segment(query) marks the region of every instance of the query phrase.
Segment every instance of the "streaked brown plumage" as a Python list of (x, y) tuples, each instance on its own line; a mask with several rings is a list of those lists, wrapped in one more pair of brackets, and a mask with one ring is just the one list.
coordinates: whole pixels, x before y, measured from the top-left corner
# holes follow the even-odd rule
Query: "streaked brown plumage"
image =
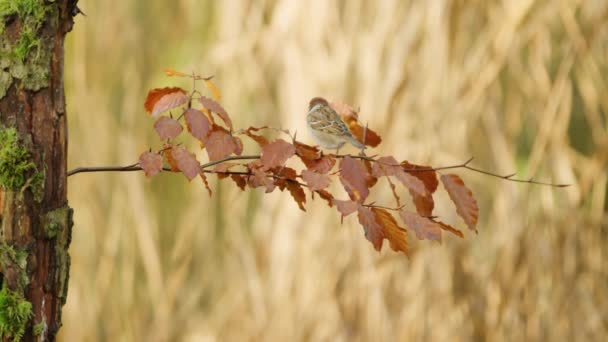
[(339, 149), (347, 142), (360, 149), (364, 148), (364, 145), (353, 136), (348, 127), (334, 109), (330, 107), (328, 101), (320, 97), (314, 97), (309, 104), (309, 111), (307, 115), (307, 126), (310, 133), (319, 146), (328, 149)]

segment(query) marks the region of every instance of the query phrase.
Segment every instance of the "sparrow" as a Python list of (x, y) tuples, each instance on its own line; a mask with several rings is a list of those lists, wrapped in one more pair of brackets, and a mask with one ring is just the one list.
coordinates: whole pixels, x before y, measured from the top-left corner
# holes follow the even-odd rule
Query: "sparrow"
[(329, 104), (324, 98), (316, 97), (310, 100), (309, 109), (307, 116), (307, 126), (310, 133), (318, 145), (326, 149), (336, 149), (336, 154), (343, 145), (348, 142), (359, 149), (364, 149), (364, 145), (353, 136), (348, 127), (338, 114)]

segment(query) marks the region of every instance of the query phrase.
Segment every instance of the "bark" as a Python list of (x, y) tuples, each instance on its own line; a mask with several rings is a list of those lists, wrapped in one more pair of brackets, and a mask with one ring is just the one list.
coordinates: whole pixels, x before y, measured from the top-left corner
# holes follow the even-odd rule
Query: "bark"
[[(33, 340), (53, 341), (61, 325), (61, 309), (66, 300), (70, 261), (68, 253), (72, 227), (71, 211), (67, 203), (67, 180), (66, 175), (67, 131), (63, 80), (64, 38), (72, 28), (77, 0), (37, 0), (43, 19), (36, 23), (31, 10), (9, 10), (1, 14), (4, 27), (2, 38), (2, 59), (0, 63), (0, 130), (4, 130), (4, 141), (0, 141), (0, 145), (5, 151), (23, 149), (28, 152), (12, 162), (5, 160), (0, 181), (0, 235), (0, 274), (5, 292), (31, 303), (31, 313), (26, 318), (22, 340), (28, 341)], [(11, 128), (15, 128), (18, 141), (15, 146), (8, 145), (7, 134)], [(28, 46), (24, 45), (24, 33), (26, 29), (34, 34), (35, 44)], [(0, 329), (0, 333), (5, 341), (14, 339), (14, 331)], [(20, 171), (24, 181), (7, 182), (7, 177), (16, 176)], [(16, 3), (33, 2), (22, 0), (10, 0)], [(0, 318), (4, 314), (0, 305)], [(20, 49), (27, 46), (25, 53)], [(12, 320), (10, 324), (20, 324)]]

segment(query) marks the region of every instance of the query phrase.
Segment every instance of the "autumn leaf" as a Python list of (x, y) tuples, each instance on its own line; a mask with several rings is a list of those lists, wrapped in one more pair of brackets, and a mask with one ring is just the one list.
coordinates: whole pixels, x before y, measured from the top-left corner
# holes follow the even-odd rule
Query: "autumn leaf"
[(334, 166), (336, 162), (335, 158), (328, 156), (324, 156), (314, 160), (305, 159), (307, 160), (302, 159), (304, 163), (308, 170), (324, 174), (326, 174), (330, 172)]
[[(438, 186), (438, 182), (436, 172), (429, 166), (423, 166), (411, 164), (407, 161), (402, 161), (400, 165), (407, 173), (421, 180), (424, 184), (427, 189), (430, 193), (434, 193)], [(411, 171), (413, 170), (430, 170), (428, 171)]]
[(176, 147), (173, 145), (169, 144), (165, 144), (163, 148), (164, 152), (163, 154), (165, 157), (172, 171), (175, 172), (180, 171), (179, 166), (178, 168), (177, 161), (173, 158), (172, 154), (172, 150)]
[(262, 164), (267, 168), (270, 168), (283, 166), (288, 159), (295, 154), (295, 147), (291, 144), (281, 139), (278, 139), (266, 145), (262, 148), (261, 159)]
[(377, 177), (384, 176), (393, 176), (409, 189), (411, 193), (424, 197), (430, 196), (430, 192), (426, 188), (423, 182), (417, 178), (405, 172), (397, 161), (391, 156), (387, 156), (378, 158), (372, 167), (372, 174)]
[(252, 174), (247, 177), (247, 182), (250, 187), (255, 188), (263, 186), (265, 186), (268, 188), (271, 184), (274, 185), (274, 183), (270, 180), (265, 172), (259, 168), (257, 168), (253, 167), (255, 168), (250, 168), (250, 173)]
[(447, 174), (440, 177), (441, 180), (452, 201), (456, 206), (457, 212), (468, 226), (470, 230), (477, 232), (476, 227), (478, 219), (478, 213), (479, 211), (477, 203), (471, 191), (465, 185), (462, 179), (458, 175), (452, 174)]
[(429, 217), (432, 216), (432, 212), (434, 208), (434, 201), (432, 196), (429, 192), (426, 196), (422, 196), (408, 189), (409, 192), (412, 197), (413, 202), (416, 208), (416, 210), (420, 215)]
[(340, 180), (342, 183), (350, 198), (355, 201), (362, 202), (369, 196), (369, 190), (367, 184), (367, 180), (370, 176), (365, 166), (359, 161), (347, 156), (340, 162)]
[(284, 166), (277, 167), (270, 169), (275, 177), (274, 184), (278, 186), (282, 192), (286, 188), (286, 183), (288, 180), (295, 181), (297, 180), (297, 173), (294, 169)]
[(224, 158), (229, 156), (234, 153), (242, 151), (242, 145), (239, 146), (238, 142), (234, 138), (229, 132), (219, 126), (215, 126), (213, 130), (209, 135), (207, 139), (206, 146), (207, 153), (210, 161), (216, 161)]
[(211, 130), (211, 125), (208, 119), (204, 113), (198, 110), (194, 109), (189, 109), (185, 114), (185, 119), (188, 129), (192, 136), (198, 140), (203, 144), (206, 144), (208, 136)]
[(298, 205), (298, 206), (302, 211), (306, 211), (304, 204), (306, 201), (305, 193), (301, 186), (296, 182), (294, 181), (288, 181), (286, 186), (291, 195), (294, 199)]
[(349, 105), (342, 102), (333, 102), (329, 104), (342, 118), (349, 128), (351, 132), (357, 139), (359, 141), (363, 143), (365, 134), (365, 145), (372, 147), (376, 147), (380, 144), (382, 140), (380, 136), (375, 132), (368, 127), (367, 129), (360, 125), (358, 121), (358, 113)]
[(308, 186), (312, 191), (325, 189), (330, 185), (331, 181), (328, 175), (319, 173), (312, 171), (307, 170), (303, 170), (301, 174), (302, 174), (302, 178)]
[(441, 236), (442, 230), (441, 226), (437, 223), (427, 218), (414, 213), (409, 212), (404, 210), (400, 210), (399, 214), (406, 226), (413, 231), (414, 231), (418, 239), (423, 240), (433, 240), (441, 242), (442, 234)]
[(440, 226), (440, 228), (453, 234), (461, 238), (464, 238), (464, 234), (459, 230), (451, 226), (440, 221), (438, 221), (431, 219), (431, 220)]
[(382, 247), (384, 236), (383, 229), (376, 219), (375, 213), (370, 209), (366, 207), (359, 205), (357, 210), (359, 223), (364, 227), (365, 236), (372, 244), (377, 251), (380, 251)]
[(165, 88), (156, 88), (149, 91), (144, 106), (147, 112), (154, 117), (159, 115), (159, 114), (187, 103), (190, 98), (186, 95), (186, 91), (178, 87), (167, 87)]
[(178, 169), (190, 180), (196, 177), (200, 172), (200, 165), (196, 158), (194, 154), (190, 153), (189, 151), (182, 147), (177, 146), (171, 149), (171, 156), (176, 163)]
[(242, 175), (238, 174), (231, 174), (230, 177), (241, 190), (244, 191), (247, 184), (246, 177)]
[(297, 155), (302, 158), (303, 162), (305, 160), (303, 159), (310, 160), (315, 160), (321, 157), (321, 155), (320, 151), (317, 147), (304, 144), (300, 142), (296, 141), (294, 144), (296, 151)]
[(168, 75), (169, 77), (173, 76), (184, 77), (189, 76), (189, 75), (182, 72), (176, 71), (176, 70), (172, 68), (168, 68), (164, 71), (167, 77)]
[(210, 79), (204, 79), (205, 86), (211, 91), (215, 99), (217, 100), (221, 99), (221, 94), (219, 90), (215, 85)]
[(142, 169), (147, 177), (151, 177), (159, 173), (163, 169), (162, 157), (160, 154), (152, 152), (145, 152), (140, 155), (139, 160), (139, 164)]
[(340, 200), (332, 199), (332, 204), (336, 206), (337, 210), (341, 213), (342, 217), (345, 217), (357, 211), (359, 206), (359, 203), (349, 200)]
[(333, 205), (333, 199), (334, 199), (332, 194), (325, 190), (317, 190), (312, 194), (316, 193), (317, 194), (324, 200), (328, 203), (329, 207), (332, 207)]
[(382, 228), (384, 237), (390, 242), (390, 246), (394, 251), (398, 252), (400, 251), (409, 256), (409, 252), (407, 240), (407, 233), (405, 229), (399, 227), (394, 217), (387, 210), (375, 207), (371, 209), (376, 216), (376, 220)]
[(212, 196), (212, 191), (210, 187), (209, 186), (207, 178), (204, 172), (201, 170), (199, 173), (200, 177), (204, 184), (204, 185), (207, 190), (209, 194), (209, 196)]
[(213, 100), (203, 96), (202, 95), (199, 99), (200, 103), (206, 108), (212, 112), (213, 112), (219, 115), (219, 116), (224, 122), (231, 132), (233, 128), (232, 123), (232, 122), (225, 109), (218, 103)]
[(178, 121), (168, 117), (161, 117), (155, 122), (154, 127), (159, 136), (161, 140), (165, 140), (171, 138), (178, 136), (182, 132), (183, 128), (181, 124)]
[(238, 165), (240, 164), (229, 162), (225, 162), (217, 165), (213, 168), (213, 172), (217, 174), (218, 179), (220, 179), (227, 178), (229, 175), (227, 173), (231, 167), (233, 167)]
[(256, 142), (261, 147), (262, 147), (268, 144), (268, 140), (263, 136), (259, 135), (253, 133), (253, 131), (258, 131), (261, 129), (253, 127), (249, 127), (249, 128), (241, 132)]

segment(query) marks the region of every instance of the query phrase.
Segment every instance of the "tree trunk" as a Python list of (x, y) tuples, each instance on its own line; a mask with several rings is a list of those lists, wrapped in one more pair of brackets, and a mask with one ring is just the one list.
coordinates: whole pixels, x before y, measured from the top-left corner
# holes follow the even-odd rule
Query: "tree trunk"
[(71, 209), (67, 206), (66, 173), (67, 132), (63, 81), (64, 39), (73, 26), (73, 14), (77, 14), (76, 0), (11, 0), (0, 2), (0, 262), (0, 277), (2, 284), (0, 295), (0, 336), (5, 340), (54, 340), (61, 325), (61, 309), (66, 300), (70, 261), (68, 253), (72, 226)]

